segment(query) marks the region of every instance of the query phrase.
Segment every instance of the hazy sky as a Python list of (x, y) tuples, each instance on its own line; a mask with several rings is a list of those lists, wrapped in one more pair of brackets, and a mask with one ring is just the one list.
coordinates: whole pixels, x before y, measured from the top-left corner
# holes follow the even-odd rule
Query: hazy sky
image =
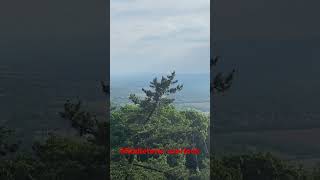
[(220, 1), (216, 1), (216, 30), (217, 32), (216, 37), (221, 40), (253, 40), (257, 41), (262, 40), (274, 40), (315, 39), (320, 37), (320, 24), (316, 22), (320, 16), (319, 8), (320, 4), (320, 0), (257, 0), (222, 0)]
[(320, 0), (308, 0), (304, 1), (298, 0), (222, 0), (216, 2), (216, 30), (214, 36), (218, 39), (216, 52), (225, 59), (222, 64), (227, 64), (225, 69), (230, 69), (234, 67), (237, 69), (236, 79), (228, 95), (223, 97), (217, 102), (218, 106), (216, 112), (225, 111), (242, 108), (245, 113), (249, 111), (274, 111), (301, 112), (305, 111), (312, 112), (312, 111), (319, 112), (320, 86), (319, 75), (320, 77), (320, 24), (317, 22), (320, 16), (319, 8), (320, 4)]
[(198, 73), (209, 72), (210, 40), (210, 0), (163, 0), (159, 1), (141, 0), (111, 0), (111, 74), (118, 74), (138, 72), (166, 72), (175, 70), (179, 73)]
[(35, 60), (47, 63), (50, 62), (57, 65), (57, 61), (70, 62), (70, 60), (78, 60), (83, 59), (83, 61), (89, 62), (96, 67), (98, 67), (96, 71), (102, 71), (102, 64), (105, 72), (107, 62), (106, 57), (107, 42), (106, 7), (106, 2), (98, 0), (91, 1), (83, 0), (31, 0), (27, 1), (23, 0), (5, 0), (0, 2), (0, 60), (16, 60), (22, 63), (29, 59)]

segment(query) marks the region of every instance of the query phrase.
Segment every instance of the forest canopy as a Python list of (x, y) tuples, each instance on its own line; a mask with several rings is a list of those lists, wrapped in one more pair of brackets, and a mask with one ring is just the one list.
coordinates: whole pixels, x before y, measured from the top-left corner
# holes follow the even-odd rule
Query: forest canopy
[[(160, 79), (155, 78), (150, 83), (150, 89), (141, 89), (146, 95), (141, 97), (133, 94), (128, 96), (132, 103), (121, 106), (110, 106), (110, 119), (97, 119), (95, 115), (84, 108), (81, 101), (67, 101), (60, 114), (77, 132), (77, 136), (66, 136), (56, 133), (52, 133), (44, 141), (32, 143), (32, 152), (26, 152), (19, 148), (19, 142), (14, 137), (14, 132), (4, 127), (0, 127), (0, 180), (72, 180), (105, 179), (109, 177), (107, 169), (110, 163), (111, 179), (200, 179), (239, 180), (316, 180), (320, 178), (320, 169), (317, 165), (311, 170), (280, 159), (269, 153), (259, 153), (240, 155), (231, 155), (222, 157), (210, 156), (208, 147), (209, 139), (209, 115), (193, 109), (178, 110), (173, 104), (174, 100), (174, 94), (183, 90), (183, 86), (175, 79), (175, 72)], [(182, 154), (172, 155), (165, 154), (159, 155), (155, 154), (127, 155), (120, 155), (119, 150), (122, 147), (175, 148), (187, 148), (198, 147), (202, 152), (198, 155), (186, 155)], [(107, 153), (111, 147), (110, 160)], [(103, 92), (108, 93), (106, 86)], [(110, 137), (110, 145), (106, 142)]]

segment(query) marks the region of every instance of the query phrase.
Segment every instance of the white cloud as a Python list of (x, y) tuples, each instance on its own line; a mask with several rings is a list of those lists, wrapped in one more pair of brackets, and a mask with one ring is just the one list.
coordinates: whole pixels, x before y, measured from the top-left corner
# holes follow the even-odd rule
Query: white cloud
[[(202, 48), (209, 50), (210, 32), (209, 33), (210, 21), (210, 0), (164, 0), (160, 1), (146, 0), (111, 0), (111, 73), (116, 72), (120, 73), (134, 71), (148, 71), (148, 69), (157, 67), (156, 71), (167, 71), (171, 68), (185, 65), (185, 68), (176, 68), (187, 71), (193, 70), (189, 66), (200, 66), (206, 69), (209, 62), (209, 52), (207, 55), (208, 58), (201, 59), (195, 58), (193, 63), (182, 63), (186, 55), (193, 51), (193, 57), (196, 57), (197, 51)], [(199, 54), (199, 58), (204, 58), (203, 54)], [(203, 53), (205, 50), (199, 50)], [(160, 66), (155, 66), (156, 63)], [(193, 68), (198, 70), (200, 68)]]

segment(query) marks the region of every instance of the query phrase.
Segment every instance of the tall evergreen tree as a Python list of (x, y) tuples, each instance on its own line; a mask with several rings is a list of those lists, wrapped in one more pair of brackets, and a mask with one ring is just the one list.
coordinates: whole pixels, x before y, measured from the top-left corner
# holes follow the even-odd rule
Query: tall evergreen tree
[(160, 81), (156, 78), (153, 79), (149, 86), (152, 90), (147, 90), (143, 88), (142, 89), (143, 93), (144, 91), (146, 98), (142, 99), (134, 94), (130, 94), (129, 98), (134, 104), (139, 105), (142, 109), (142, 111), (146, 113), (146, 115), (144, 123), (147, 123), (158, 107), (168, 105), (174, 102), (175, 98), (170, 98), (169, 96), (176, 93), (177, 91), (181, 91), (183, 87), (183, 85), (176, 85), (179, 81), (174, 79), (176, 75), (174, 70), (171, 74), (166, 76), (165, 78), (163, 75)]

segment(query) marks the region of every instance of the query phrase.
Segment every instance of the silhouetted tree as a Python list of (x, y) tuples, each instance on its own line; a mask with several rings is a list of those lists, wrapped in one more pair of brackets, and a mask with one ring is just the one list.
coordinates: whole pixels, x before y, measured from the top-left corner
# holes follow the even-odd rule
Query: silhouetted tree
[[(213, 75), (212, 77), (211, 75), (210, 90), (211, 96), (211, 119), (214, 118), (214, 112), (212, 112), (214, 109), (214, 96), (225, 92), (230, 89), (231, 86), (234, 78), (235, 70), (234, 68), (230, 73), (225, 74), (221, 72), (217, 71), (217, 69), (216, 68), (218, 63), (220, 62), (221, 58), (220, 56), (213, 57), (215, 58), (210, 59), (210, 70)], [(210, 128), (210, 141), (211, 141), (210, 145), (213, 150), (214, 147), (214, 141), (213, 143), (214, 137), (213, 139), (214, 131), (214, 126), (211, 125)], [(212, 123), (210, 124), (213, 124), (213, 121), (211, 121)], [(213, 155), (214, 154), (210, 155), (213, 156)]]
[(107, 95), (111, 94), (110, 93), (110, 85), (108, 85), (103, 81), (99, 82), (101, 83), (101, 85), (103, 93), (105, 93)]
[(167, 105), (173, 103), (175, 99), (173, 98), (169, 98), (170, 95), (182, 90), (183, 86), (184, 85), (176, 85), (178, 82), (178, 80), (175, 80), (175, 72), (172, 72), (171, 75), (166, 76), (165, 78), (163, 75), (160, 81), (156, 78), (153, 79), (149, 86), (152, 90), (147, 90), (143, 88), (142, 89), (142, 90), (145, 94), (146, 98), (142, 99), (134, 94), (130, 94), (129, 98), (134, 104), (138, 105), (142, 108), (143, 112), (147, 113), (144, 123), (147, 123), (157, 108), (158, 107), (162, 105)]
[(213, 82), (211, 85), (210, 89), (214, 94), (217, 93), (222, 93), (230, 89), (232, 83), (234, 78), (235, 69), (234, 68), (231, 72), (226, 74), (226, 75), (221, 72), (216, 72), (216, 67), (221, 58), (220, 56), (216, 56), (215, 58), (211, 59), (210, 64), (211, 68), (211, 72), (214, 73)]

